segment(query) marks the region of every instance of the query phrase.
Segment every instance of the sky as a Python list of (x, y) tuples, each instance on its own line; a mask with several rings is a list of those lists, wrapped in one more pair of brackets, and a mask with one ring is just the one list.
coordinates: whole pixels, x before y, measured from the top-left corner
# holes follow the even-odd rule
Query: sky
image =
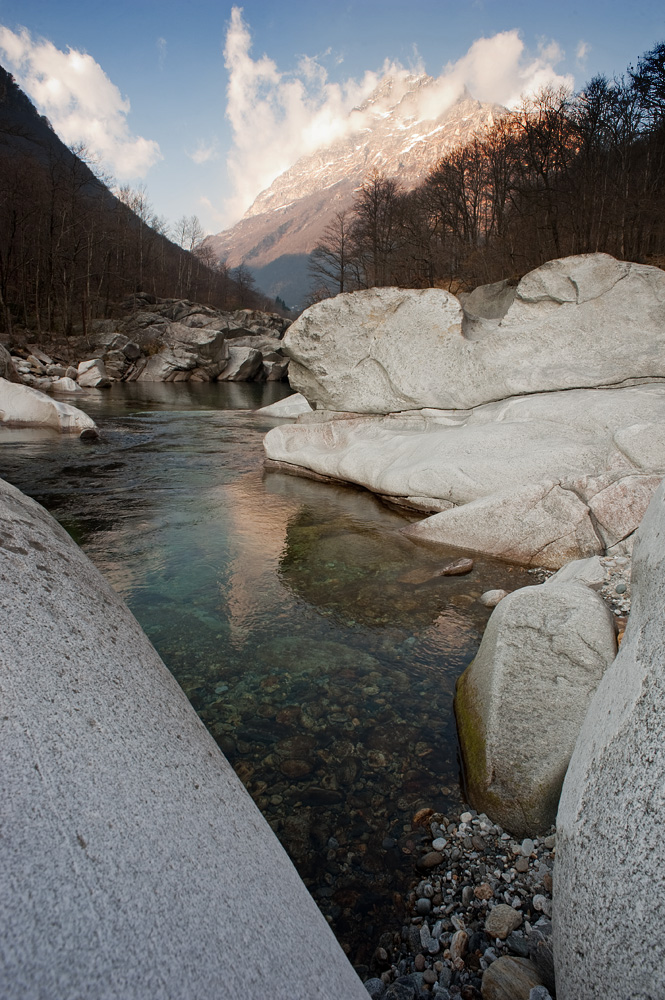
[(242, 5), (210, 0), (19, 0), (0, 0), (0, 60), (68, 145), (82, 143), (116, 185), (144, 186), (155, 212), (174, 227), (180, 217), (196, 215), (207, 232), (218, 232), (236, 222), (264, 188), (300, 157), (344, 134), (351, 109), (361, 103), (387, 72), (399, 77), (425, 72), (439, 79), (440, 111), (465, 85), (476, 98), (511, 105), (548, 82), (580, 88), (595, 74), (621, 75), (657, 42), (665, 40), (665, 4), (660, 0), (636, 0), (630, 5), (612, 0), (560, 0), (556, 2), (480, 0), (355, 0), (351, 2), (245, 0)]

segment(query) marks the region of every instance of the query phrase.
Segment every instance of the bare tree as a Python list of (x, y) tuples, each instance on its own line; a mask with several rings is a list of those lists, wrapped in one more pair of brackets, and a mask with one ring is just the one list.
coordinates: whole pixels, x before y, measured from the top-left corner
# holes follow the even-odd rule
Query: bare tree
[(355, 274), (354, 268), (357, 259), (350, 213), (347, 209), (335, 213), (333, 218), (325, 228), (321, 238), (312, 252), (309, 264), (309, 272), (316, 281), (319, 293), (325, 289), (328, 296), (351, 290), (357, 286), (354, 280)]

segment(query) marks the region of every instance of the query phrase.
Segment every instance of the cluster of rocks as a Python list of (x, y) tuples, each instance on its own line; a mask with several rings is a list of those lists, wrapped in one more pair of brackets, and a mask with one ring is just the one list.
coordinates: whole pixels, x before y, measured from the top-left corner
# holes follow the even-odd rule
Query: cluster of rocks
[(75, 364), (51, 357), (32, 345), (10, 359), (23, 384), (46, 391), (74, 393), (84, 388), (103, 388), (115, 381), (276, 381), (286, 378), (289, 362), (283, 353), (281, 340), (290, 322), (279, 315), (250, 310), (224, 312), (186, 300), (159, 299), (140, 292), (123, 305), (127, 316), (119, 320), (101, 320), (93, 323), (91, 337), (92, 351), (87, 347), (87, 357)]
[(459, 997), (463, 1000), (534, 1000), (533, 989), (537, 1000), (546, 1000), (554, 989), (554, 972), (551, 942), (552, 891), (555, 838), (552, 830), (542, 837), (515, 839), (484, 815), (472, 810), (450, 819), (425, 808), (414, 817), (414, 823), (426, 826), (430, 835), (415, 866), (422, 877), (407, 899), (407, 918), (400, 933), (384, 934), (372, 960), (372, 976), (364, 984), (373, 1000), (449, 1000)]

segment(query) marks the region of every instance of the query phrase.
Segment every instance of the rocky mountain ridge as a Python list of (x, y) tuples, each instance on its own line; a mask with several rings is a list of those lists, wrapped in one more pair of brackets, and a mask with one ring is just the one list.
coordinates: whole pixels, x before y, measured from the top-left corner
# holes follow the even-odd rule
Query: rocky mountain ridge
[(350, 113), (348, 134), (309, 155), (302, 157), (261, 193), (236, 226), (207, 239), (217, 256), (233, 267), (245, 262), (267, 294), (284, 296), (290, 304), (296, 304), (308, 291), (307, 258), (336, 212), (350, 208), (357, 190), (374, 170), (397, 179), (406, 191), (418, 185), (444, 154), (467, 141), (504, 111), (500, 106), (480, 103), (465, 90), (440, 113), (433, 113), (436, 103), (441, 103), (436, 80), (423, 74), (400, 81), (387, 77), (362, 106)]

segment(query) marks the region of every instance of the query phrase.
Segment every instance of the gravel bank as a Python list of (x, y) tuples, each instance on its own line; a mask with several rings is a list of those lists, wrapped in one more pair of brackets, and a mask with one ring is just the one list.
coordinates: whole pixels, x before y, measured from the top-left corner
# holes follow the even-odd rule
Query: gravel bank
[(413, 817), (413, 825), (426, 827), (428, 834), (414, 868), (419, 880), (405, 900), (406, 908), (401, 932), (383, 934), (368, 969), (358, 970), (368, 978), (365, 984), (369, 996), (386, 1000), (417, 1000), (427, 998), (474, 1000), (483, 996), (529, 1000), (529, 990), (538, 985), (545, 987), (540, 1000), (554, 987), (551, 953), (552, 871), (555, 849), (554, 831), (545, 837), (517, 841), (486, 817), (471, 810), (451, 819), (424, 808)]

